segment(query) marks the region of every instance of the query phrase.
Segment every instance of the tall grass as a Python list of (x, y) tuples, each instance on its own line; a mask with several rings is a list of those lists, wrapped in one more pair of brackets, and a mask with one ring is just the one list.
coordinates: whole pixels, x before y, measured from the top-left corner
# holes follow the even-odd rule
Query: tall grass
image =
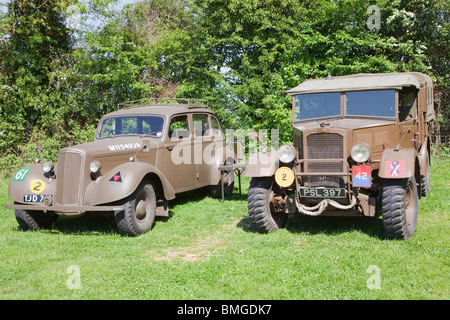
[[(420, 200), (418, 227), (415, 235), (407, 241), (390, 241), (385, 238), (381, 219), (293, 216), (285, 229), (266, 235), (255, 233), (249, 225), (246, 196), (249, 180), (243, 178), (243, 194), (239, 195), (236, 187), (234, 196), (224, 202), (209, 197), (206, 191), (186, 193), (170, 203), (170, 218), (157, 218), (154, 228), (145, 235), (134, 238), (120, 236), (112, 218), (101, 216), (86, 216), (75, 219), (60, 218), (53, 229), (34, 232), (21, 232), (11, 210), (0, 207), (0, 299), (276, 299), (450, 299), (449, 229), (449, 200), (450, 160), (432, 161), (432, 191), (429, 196)], [(0, 203), (11, 203), (7, 196), (7, 179), (0, 182)]]

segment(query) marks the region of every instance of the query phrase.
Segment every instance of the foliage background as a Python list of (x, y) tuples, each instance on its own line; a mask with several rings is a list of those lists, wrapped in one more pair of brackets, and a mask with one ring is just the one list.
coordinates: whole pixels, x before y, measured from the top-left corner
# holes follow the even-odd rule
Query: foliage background
[[(335, 76), (361, 72), (419, 71), (431, 75), (435, 81), (435, 109), (438, 116), (433, 133), (446, 135), (450, 133), (449, 60), (449, 21), (450, 3), (445, 0), (264, 0), (156, 0), (138, 1), (121, 8), (115, 0), (70, 1), (64, 0), (9, 0), (0, 15), (0, 172), (6, 176), (13, 169), (36, 158), (35, 143), (41, 142), (46, 160), (56, 160), (58, 150), (64, 146), (91, 140), (99, 117), (116, 108), (119, 102), (150, 97), (184, 97), (208, 99), (211, 107), (220, 116), (224, 128), (280, 129), (280, 140), (289, 141), (291, 131), (290, 100), (281, 93), (309, 78), (325, 77), (329, 73)], [(370, 30), (366, 24), (372, 13), (368, 9), (373, 4), (380, 8), (381, 24), (379, 29)]]

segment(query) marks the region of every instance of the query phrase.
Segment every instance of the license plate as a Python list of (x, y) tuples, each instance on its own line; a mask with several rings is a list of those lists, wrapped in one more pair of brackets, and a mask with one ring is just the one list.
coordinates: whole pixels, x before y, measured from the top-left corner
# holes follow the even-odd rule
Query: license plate
[(343, 188), (300, 188), (300, 196), (303, 197), (324, 198), (345, 198), (346, 196), (345, 189)]
[[(47, 197), (47, 195), (38, 195), (32, 194), (34, 195), (26, 194), (24, 196), (24, 202), (28, 202), (39, 203), (43, 202), (45, 197)], [(51, 197), (50, 195), (49, 197)]]

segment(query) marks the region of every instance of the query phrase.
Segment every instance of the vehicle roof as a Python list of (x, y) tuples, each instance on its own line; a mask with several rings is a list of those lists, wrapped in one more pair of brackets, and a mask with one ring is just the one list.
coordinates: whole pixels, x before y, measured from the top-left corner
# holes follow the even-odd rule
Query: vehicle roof
[(134, 115), (150, 115), (148, 114), (157, 115), (161, 115), (169, 117), (175, 114), (188, 113), (197, 112), (215, 114), (210, 110), (206, 106), (197, 104), (158, 104), (154, 105), (150, 104), (148, 105), (142, 105), (125, 108), (107, 114), (105, 117), (125, 115), (133, 114)]
[(415, 87), (418, 89), (426, 84), (431, 87), (432, 81), (429, 76), (418, 72), (405, 72), (403, 73), (363, 73), (351, 75), (331, 77), (318, 79), (310, 79), (303, 82), (298, 86), (283, 92), (288, 95), (311, 93), (338, 92), (349, 91), (374, 90), (392, 89), (396, 89), (400, 90), (404, 87)]

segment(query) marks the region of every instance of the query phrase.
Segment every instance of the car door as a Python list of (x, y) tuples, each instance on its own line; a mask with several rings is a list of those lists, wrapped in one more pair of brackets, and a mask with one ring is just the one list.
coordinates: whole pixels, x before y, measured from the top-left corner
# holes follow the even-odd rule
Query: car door
[(166, 134), (166, 146), (161, 150), (162, 157), (161, 161), (163, 174), (164, 174), (171, 184), (176, 193), (194, 189), (196, 182), (196, 166), (193, 161), (193, 138), (192, 127), (190, 117), (186, 114), (174, 116), (170, 118)]
[(194, 162), (196, 166), (197, 174), (197, 182), (201, 185), (208, 185), (210, 177), (211, 169), (211, 163), (205, 160), (205, 156), (208, 151), (208, 147), (213, 143), (210, 127), (209, 114), (195, 113), (192, 114), (194, 129)]

